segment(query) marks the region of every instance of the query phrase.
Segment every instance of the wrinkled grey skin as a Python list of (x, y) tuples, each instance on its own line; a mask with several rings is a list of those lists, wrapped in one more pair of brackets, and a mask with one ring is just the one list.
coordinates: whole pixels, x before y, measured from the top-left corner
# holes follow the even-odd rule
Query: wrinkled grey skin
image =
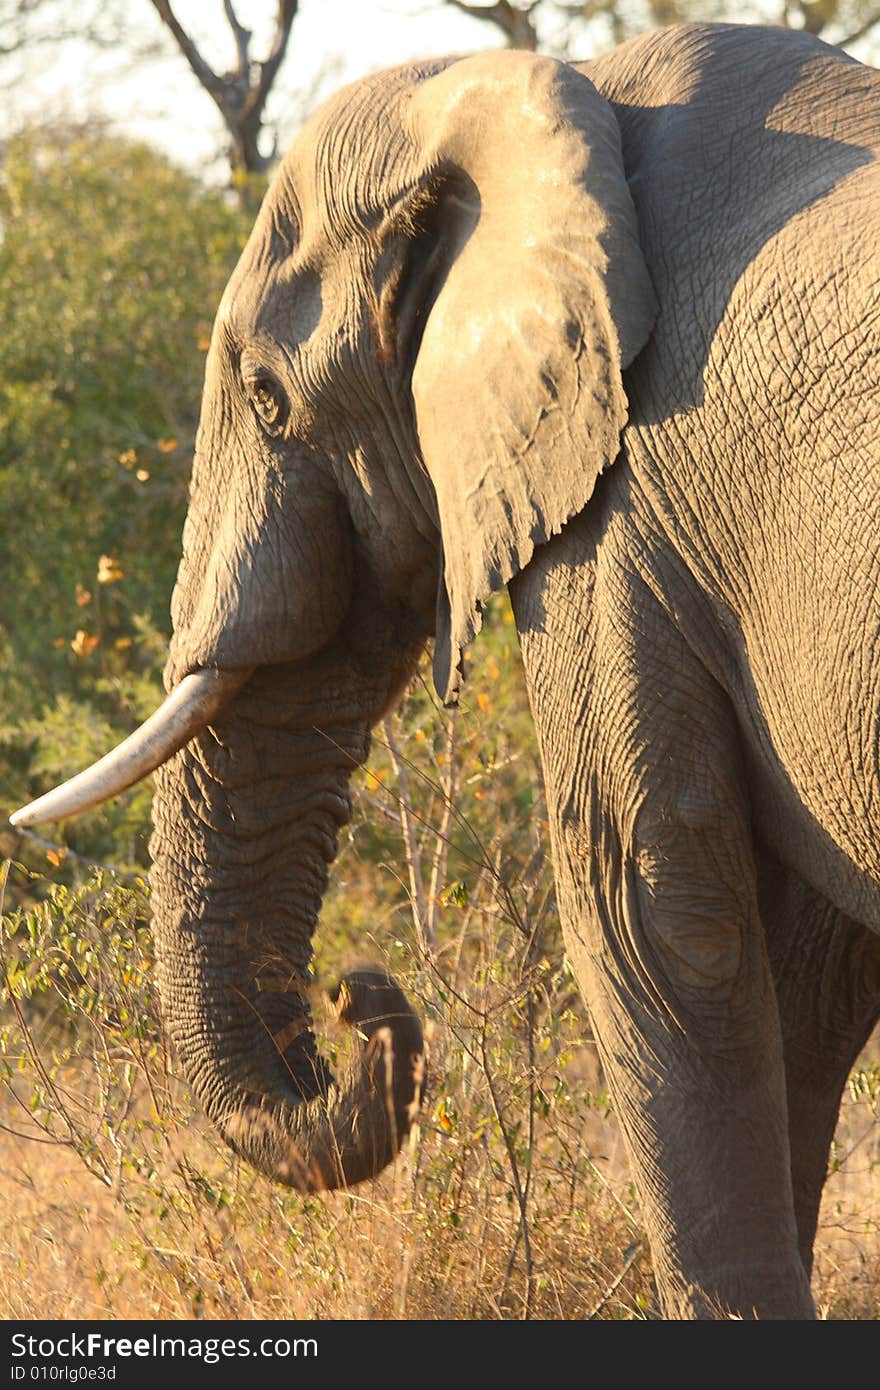
[(170, 1031), (203, 1104), (236, 1149), (271, 1175), (305, 1189), (358, 1181), (392, 1158), (418, 1104), (419, 1026), (395, 986), (378, 974), (350, 982), (340, 1008), (370, 1038), (361, 1069), (337, 1089), (316, 1054), (303, 988), (327, 867), (349, 810), (347, 779), (432, 633), (438, 690), (451, 701), (487, 594), (509, 583), (546, 778), (565, 940), (591, 1013), (643, 1203), (663, 1310), (669, 1316), (811, 1317), (810, 1259), (827, 1156), (846, 1073), (880, 1011), (880, 477), (877, 449), (880, 360), (880, 76), (807, 36), (773, 30), (689, 25), (648, 36), (579, 68), (504, 52), (395, 70), (346, 89), (308, 125), (281, 169), (222, 303), (211, 344), (167, 683), (204, 666), (257, 669), (223, 718), (161, 771), (156, 799), (153, 884), (162, 994)]

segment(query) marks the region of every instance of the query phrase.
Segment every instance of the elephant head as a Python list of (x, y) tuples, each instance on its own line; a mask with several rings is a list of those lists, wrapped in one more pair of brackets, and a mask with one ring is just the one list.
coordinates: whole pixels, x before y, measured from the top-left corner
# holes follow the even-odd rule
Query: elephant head
[(348, 777), (367, 755), (371, 728), (400, 692), (432, 634), (436, 688), (447, 703), (457, 697), (463, 650), (479, 628), (481, 605), (588, 503), (600, 472), (615, 460), (627, 408), (621, 374), (650, 334), (655, 307), (624, 172), (616, 116), (583, 74), (547, 58), (503, 52), (396, 69), (345, 89), (309, 122), (280, 169), (221, 303), (211, 343), (173, 617), (166, 704), (125, 746), (16, 817), (20, 825), (73, 814), (158, 767), (152, 847), (155, 932), (164, 1018), (196, 1094), (229, 1143), (259, 1169), (300, 1189), (327, 1188), (368, 1178), (391, 1159), (411, 1122), (419, 1091), (422, 1043), (418, 1021), (398, 987), (382, 972), (358, 971), (340, 986), (339, 1011), (366, 1041), (353, 1074), (337, 1084), (316, 1049), (306, 993), (312, 936), (339, 830), (349, 816)]

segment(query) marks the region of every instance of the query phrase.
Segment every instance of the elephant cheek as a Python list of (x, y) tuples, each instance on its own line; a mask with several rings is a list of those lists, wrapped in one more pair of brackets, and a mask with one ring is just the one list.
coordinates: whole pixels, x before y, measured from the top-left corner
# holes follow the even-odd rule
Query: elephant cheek
[(200, 524), (187, 524), (185, 549), (172, 602), (173, 633), (168, 678), (172, 684), (190, 671), (204, 667), (232, 668), (274, 665), (306, 659), (331, 641), (351, 607), (355, 550), (349, 518), (339, 496), (323, 487), (294, 489), (292, 483), (255, 497), (248, 495), (228, 501), (224, 517), (215, 518), (202, 507), (193, 514)]

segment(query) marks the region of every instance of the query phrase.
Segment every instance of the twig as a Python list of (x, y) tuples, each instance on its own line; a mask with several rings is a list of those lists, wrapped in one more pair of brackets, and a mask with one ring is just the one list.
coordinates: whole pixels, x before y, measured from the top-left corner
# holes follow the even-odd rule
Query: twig
[(391, 756), (401, 793), (398, 799), (399, 815), (404, 844), (404, 852), (409, 876), (411, 909), (419, 948), (424, 957), (432, 957), (437, 945), (432, 921), (429, 921), (421, 867), (421, 861), (416, 844), (410, 795), (407, 768), (394, 735), (390, 720), (384, 720), (383, 727), (385, 740)]
[(458, 712), (455, 708), (450, 714), (447, 721), (447, 734), (444, 752), (443, 775), (441, 781), (443, 800), (443, 811), (440, 825), (435, 833), (435, 851), (432, 865), (428, 903), (427, 907), (428, 917), (426, 932), (430, 940), (436, 940), (436, 921), (442, 882), (445, 876), (448, 857), (450, 830), (456, 792), (456, 733)]
[(642, 1240), (637, 1240), (628, 1250), (622, 1267), (618, 1275), (606, 1289), (599, 1300), (586, 1316), (586, 1320), (591, 1320), (596, 1318), (598, 1314), (614, 1294), (634, 1263), (642, 1248)]
[(144, 871), (137, 869), (127, 869), (120, 866), (93, 859), (71, 849), (67, 846), (51, 842), (30, 829), (19, 828), (17, 833), (46, 853), (56, 855), (59, 860), (69, 859), (84, 866), (109, 872), (120, 877), (133, 880), (144, 877)]
[(532, 12), (537, 8), (539, 0), (535, 0), (521, 8), (505, 0), (489, 5), (473, 5), (464, 0), (446, 0), (449, 4), (476, 19), (480, 19), (495, 24), (507, 38), (510, 45), (535, 51), (538, 43), (537, 33), (531, 19)]
[(522, 1318), (527, 1321), (531, 1318), (534, 1276), (527, 1210), (528, 1192), (521, 1179), (513, 1141), (508, 1129), (501, 1104), (497, 1094), (494, 1079), (487, 1055), (485, 1016), (480, 1039), (480, 1052), (481, 1068), (485, 1077), (495, 1116), (506, 1150), (520, 1218), (517, 1239), (522, 1238), (525, 1269), (525, 1294)]

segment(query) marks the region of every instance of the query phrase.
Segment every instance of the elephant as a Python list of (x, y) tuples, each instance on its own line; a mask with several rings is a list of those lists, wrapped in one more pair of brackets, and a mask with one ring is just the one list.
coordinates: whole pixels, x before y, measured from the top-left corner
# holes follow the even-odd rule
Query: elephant
[(312, 936), (349, 801), (349, 775), (367, 756), (371, 729), (400, 696), (429, 640), (438, 695), (453, 705), (488, 597), (507, 586), (516, 624), (545, 782), (557, 897), (567, 951), (586, 1001), (644, 1214), (663, 1317), (812, 1318), (811, 1259), (829, 1148), (847, 1074), (880, 1014), (880, 175), (880, 75), (806, 33), (757, 26), (686, 24), (649, 33), (582, 64), (511, 50), (406, 64), (349, 85), (307, 122), (277, 173), (219, 307), (209, 351), (161, 710), (115, 752), (15, 816), (21, 826), (73, 814), (157, 769), (151, 847), (154, 930), (164, 1021), (200, 1104), (235, 1151), (272, 1178), (307, 1192), (360, 1182), (394, 1159), (416, 1116), (425, 1079), (421, 1025), (397, 983), (380, 969), (356, 972), (341, 983), (337, 1008), (364, 1039), (351, 1073), (337, 1082), (318, 1052), (306, 995)]

